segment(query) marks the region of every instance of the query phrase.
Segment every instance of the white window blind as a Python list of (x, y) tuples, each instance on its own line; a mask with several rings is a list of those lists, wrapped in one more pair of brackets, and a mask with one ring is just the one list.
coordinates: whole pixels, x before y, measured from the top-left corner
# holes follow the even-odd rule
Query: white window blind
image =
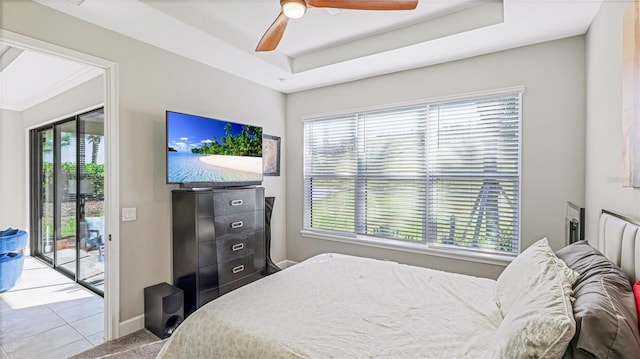
[(520, 93), (511, 95), (485, 97), (440, 103), (431, 103), (305, 120), (304, 137), (305, 148), (304, 183), (304, 229), (325, 232), (366, 240), (372, 237), (441, 247), (505, 253), (518, 253), (520, 114)]
[(428, 164), (429, 182), (429, 226), (428, 237), (433, 244), (512, 253), (518, 253), (519, 184), (520, 114), (520, 94), (433, 105), (429, 107)]
[(356, 114), (342, 117), (330, 118), (315, 122), (306, 124), (304, 138), (306, 151), (305, 160), (305, 210), (307, 217), (305, 227), (333, 231), (355, 233), (355, 179), (357, 171), (356, 134)]

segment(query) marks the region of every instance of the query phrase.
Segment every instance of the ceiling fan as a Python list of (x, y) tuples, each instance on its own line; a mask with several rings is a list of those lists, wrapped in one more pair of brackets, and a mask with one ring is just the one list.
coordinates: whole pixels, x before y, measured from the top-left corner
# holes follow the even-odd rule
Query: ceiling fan
[(280, 0), (281, 7), (281, 11), (279, 15), (263, 36), (256, 48), (257, 52), (274, 50), (278, 45), (285, 31), (289, 19), (301, 18), (309, 7), (324, 8), (350, 9), (359, 10), (411, 10), (416, 8), (419, 0)]

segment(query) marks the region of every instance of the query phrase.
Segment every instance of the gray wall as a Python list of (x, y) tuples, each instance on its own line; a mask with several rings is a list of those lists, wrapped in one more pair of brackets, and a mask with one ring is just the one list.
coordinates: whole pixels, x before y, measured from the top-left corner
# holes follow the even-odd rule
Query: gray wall
[(303, 208), (303, 116), (451, 95), (516, 86), (524, 86), (522, 136), (522, 178), (521, 233), (523, 249), (544, 236), (549, 237), (552, 246), (557, 249), (564, 245), (564, 217), (566, 200), (584, 202), (585, 67), (584, 58), (584, 36), (579, 36), (423, 68), (289, 95), (287, 103), (288, 166), (287, 179), (288, 196), (287, 207), (287, 255), (289, 260), (300, 261), (316, 254), (329, 251), (389, 259), (406, 263), (480, 276), (497, 277), (504, 266), (477, 263), (413, 253), (402, 252), (301, 237)]
[(632, 216), (640, 216), (640, 190), (622, 187), (622, 27), (623, 13), (630, 2), (605, 1), (586, 35), (586, 68), (587, 72), (586, 99), (587, 118), (586, 129), (586, 238), (597, 246), (598, 217), (601, 209), (613, 210)]
[[(3, 29), (116, 62), (119, 66), (119, 105), (120, 195), (121, 207), (137, 207), (137, 221), (121, 223), (120, 244), (120, 322), (143, 315), (143, 288), (164, 281), (171, 282), (170, 192), (177, 187), (165, 185), (165, 149), (164, 116), (167, 109), (221, 118), (263, 126), (265, 133), (284, 137), (285, 95), (182, 57), (79, 20), (32, 2), (3, 2), (1, 23)], [(284, 177), (272, 177), (265, 180), (266, 195), (277, 196), (273, 222), (272, 258), (276, 261), (285, 260), (285, 186)], [(283, 140), (282, 147), (286, 148), (287, 142)]]

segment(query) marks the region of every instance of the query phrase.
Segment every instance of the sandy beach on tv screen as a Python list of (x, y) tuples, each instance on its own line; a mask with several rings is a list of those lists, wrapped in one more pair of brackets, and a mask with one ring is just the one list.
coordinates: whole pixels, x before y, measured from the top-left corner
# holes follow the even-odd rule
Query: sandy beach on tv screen
[(208, 156), (204, 156), (200, 158), (200, 161), (213, 166), (228, 168), (233, 170), (257, 173), (262, 173), (262, 158), (258, 157), (223, 156), (221, 155), (210, 155)]

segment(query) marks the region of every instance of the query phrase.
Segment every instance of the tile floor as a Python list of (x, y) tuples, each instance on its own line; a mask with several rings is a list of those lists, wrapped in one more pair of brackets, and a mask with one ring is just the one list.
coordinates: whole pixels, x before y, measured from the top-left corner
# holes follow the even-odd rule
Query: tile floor
[(16, 286), (10, 290), (0, 294), (0, 359), (37, 358), (66, 358), (84, 351), (104, 342), (103, 336), (104, 320), (104, 304), (103, 299), (32, 257), (25, 257), (24, 269), (22, 277)]

